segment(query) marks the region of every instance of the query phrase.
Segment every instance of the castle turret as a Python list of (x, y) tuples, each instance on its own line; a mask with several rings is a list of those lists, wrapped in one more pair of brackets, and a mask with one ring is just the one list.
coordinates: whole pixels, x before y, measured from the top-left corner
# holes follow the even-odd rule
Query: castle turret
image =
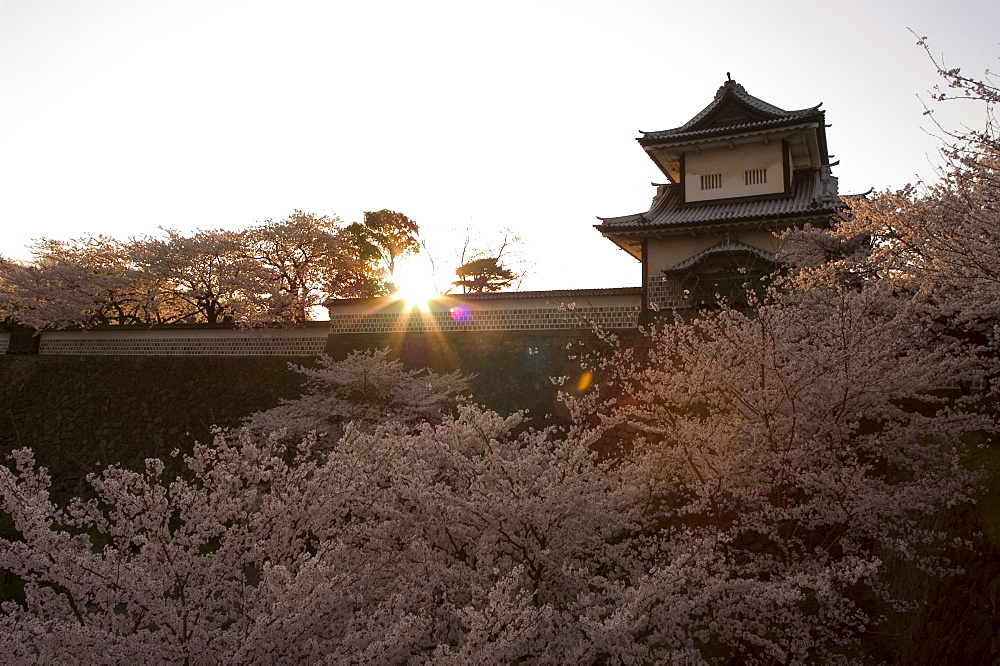
[(632, 215), (602, 218), (596, 229), (642, 263), (647, 305), (656, 308), (695, 307), (715, 302), (717, 298), (743, 294), (747, 283), (754, 283), (777, 268), (775, 255), (780, 243), (778, 234), (795, 225), (825, 226), (844, 206), (839, 196), (826, 145), (825, 114), (818, 106), (789, 112), (749, 95), (741, 85), (730, 79), (721, 86), (712, 102), (684, 125), (673, 129), (641, 133), (638, 142), (669, 181), (658, 185), (650, 210)]

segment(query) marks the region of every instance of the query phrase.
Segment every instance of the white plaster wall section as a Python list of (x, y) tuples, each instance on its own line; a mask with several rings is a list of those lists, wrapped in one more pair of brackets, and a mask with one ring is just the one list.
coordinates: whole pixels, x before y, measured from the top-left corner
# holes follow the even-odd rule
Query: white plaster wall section
[(734, 234), (739, 241), (751, 246), (758, 248), (772, 254), (777, 253), (781, 246), (781, 242), (777, 235), (768, 229), (763, 228), (759, 228), (754, 230), (743, 230), (739, 231)]
[[(699, 152), (685, 152), (685, 173), (683, 179), (685, 191), (685, 200), (689, 202), (784, 192), (785, 188), (783, 169), (782, 142), (772, 141), (766, 144), (762, 143), (705, 149)], [(766, 181), (748, 184), (745, 175), (745, 171), (766, 169)], [(719, 186), (702, 190), (702, 176), (710, 177), (716, 175), (721, 176)]]
[(675, 236), (658, 239), (651, 239), (647, 241), (647, 255), (650, 274), (676, 265), (706, 249), (715, 245), (721, 240), (724, 234), (711, 232), (687, 236)]
[[(647, 243), (647, 254), (651, 276), (662, 270), (676, 265), (717, 244), (728, 234), (720, 232), (705, 232), (698, 235), (669, 237), (660, 239), (650, 239)], [(739, 241), (773, 254), (780, 248), (780, 239), (767, 228), (739, 230), (734, 235)]]
[(635, 304), (626, 306), (592, 307), (585, 306), (498, 310), (471, 309), (466, 319), (457, 319), (448, 312), (425, 313), (421, 312), (405, 313), (380, 312), (369, 314), (331, 314), (331, 333), (375, 333), (453, 331), (502, 331), (588, 329), (594, 323), (606, 328), (631, 328), (637, 326), (639, 307), (638, 297)]

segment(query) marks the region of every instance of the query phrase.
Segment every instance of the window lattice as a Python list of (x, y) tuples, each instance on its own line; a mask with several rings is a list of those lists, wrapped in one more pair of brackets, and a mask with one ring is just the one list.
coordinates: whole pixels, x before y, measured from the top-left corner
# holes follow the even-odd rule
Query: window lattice
[(756, 169), (745, 170), (745, 185), (752, 185), (765, 184), (767, 181), (767, 172), (766, 168), (760, 168)]
[(716, 174), (702, 175), (701, 177), (701, 190), (718, 189), (722, 187), (722, 177), (721, 173)]

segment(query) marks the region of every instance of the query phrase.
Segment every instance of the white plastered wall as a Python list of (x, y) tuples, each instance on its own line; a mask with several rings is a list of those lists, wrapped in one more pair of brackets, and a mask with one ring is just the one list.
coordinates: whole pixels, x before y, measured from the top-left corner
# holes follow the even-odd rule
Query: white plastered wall
[[(685, 152), (684, 173), (685, 200), (690, 202), (777, 193), (783, 192), (785, 188), (784, 166), (781, 141), (772, 141), (766, 144), (761, 143), (706, 149), (699, 152)], [(750, 185), (745, 184), (745, 170), (766, 169), (767, 179), (765, 183)], [(721, 187), (701, 190), (701, 176), (721, 174)]]
[(658, 273), (664, 269), (670, 268), (719, 243), (729, 233), (741, 242), (773, 254), (780, 247), (780, 239), (767, 229), (748, 229), (732, 232), (718, 231), (686, 236), (676, 236), (659, 239), (648, 239), (647, 245), (648, 274)]

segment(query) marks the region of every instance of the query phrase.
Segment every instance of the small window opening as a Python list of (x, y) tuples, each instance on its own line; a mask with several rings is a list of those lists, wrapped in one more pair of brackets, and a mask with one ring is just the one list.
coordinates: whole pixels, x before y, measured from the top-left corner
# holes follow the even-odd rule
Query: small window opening
[(719, 174), (701, 175), (701, 190), (718, 189), (722, 187), (722, 177), (720, 172)]
[(767, 181), (767, 172), (766, 168), (761, 168), (757, 169), (745, 170), (745, 185), (752, 185), (765, 184)]

